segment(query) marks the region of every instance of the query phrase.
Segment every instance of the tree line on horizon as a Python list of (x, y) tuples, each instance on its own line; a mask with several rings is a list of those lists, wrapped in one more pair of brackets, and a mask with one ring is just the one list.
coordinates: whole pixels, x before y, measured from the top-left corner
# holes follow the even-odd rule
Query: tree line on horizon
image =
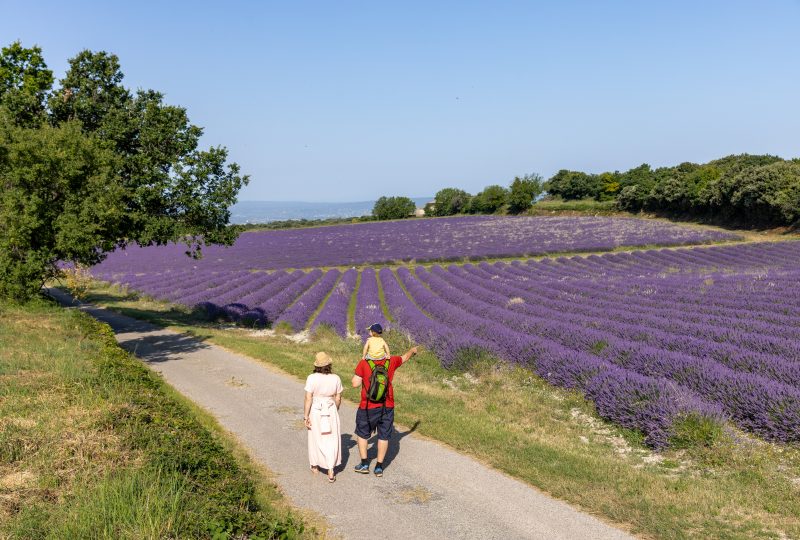
[[(508, 189), (498, 185), (490, 185), (474, 196), (460, 188), (448, 187), (437, 192), (433, 201), (426, 206), (426, 215), (447, 216), (462, 214), (520, 214), (529, 211), (541, 194), (566, 201), (591, 199), (599, 202), (612, 201), (618, 210), (632, 212), (650, 212), (672, 216), (713, 221), (724, 225), (765, 227), (784, 226), (800, 226), (800, 158), (786, 160), (776, 156), (740, 154), (728, 156), (701, 164), (687, 162), (671, 167), (653, 168), (646, 163), (624, 172), (615, 171), (596, 174), (562, 169), (546, 181), (536, 174), (515, 178)], [(414, 215), (415, 203), (407, 197), (380, 197), (372, 211), (375, 219), (400, 219)]]
[(619, 209), (632, 212), (645, 211), (713, 221), (737, 226), (795, 226), (800, 224), (800, 158), (786, 160), (777, 156), (740, 154), (728, 156), (701, 164), (687, 162), (671, 167), (652, 168), (645, 163), (622, 173), (618, 171), (593, 174), (580, 171), (561, 170), (546, 182), (545, 188), (549, 195), (571, 200), (590, 198), (599, 201), (614, 200)]
[[(474, 196), (462, 189), (450, 187), (439, 190), (432, 201), (425, 206), (425, 216), (449, 216), (459, 214), (492, 214), (502, 211), (509, 214), (521, 214), (530, 209), (536, 199), (543, 191), (542, 178), (535, 173), (513, 178), (508, 188), (495, 184), (488, 186)], [(379, 220), (392, 219), (399, 219), (414, 216), (416, 208), (414, 201), (407, 197), (399, 196), (384, 197), (377, 199), (372, 213), (374, 218)]]
[(205, 244), (232, 244), (239, 229), (229, 227), (230, 208), (241, 188), (249, 182), (236, 163), (228, 163), (226, 147), (198, 148), (203, 129), (190, 122), (185, 108), (166, 104), (162, 93), (152, 90), (131, 91), (122, 84), (123, 76), (117, 55), (83, 50), (69, 60), (69, 68), (57, 86), (39, 47), (26, 48), (18, 41), (0, 50), (0, 259), (0, 297), (23, 301), (35, 296), (47, 280), (59, 275), (61, 263), (89, 265), (102, 261), (106, 253), (133, 243), (148, 245), (179, 241), (186, 242), (188, 254), (197, 256)]

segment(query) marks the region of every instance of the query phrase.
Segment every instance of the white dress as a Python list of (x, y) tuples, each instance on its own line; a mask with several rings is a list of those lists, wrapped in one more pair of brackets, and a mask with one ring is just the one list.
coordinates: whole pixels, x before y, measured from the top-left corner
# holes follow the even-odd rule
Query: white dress
[(333, 397), (343, 392), (342, 382), (338, 375), (332, 374), (312, 373), (306, 380), (305, 391), (311, 393), (313, 397), (310, 414), (311, 428), (308, 432), (308, 446), (309, 462), (312, 467), (316, 466), (328, 470), (332, 469), (341, 464), (341, 432), (338, 411)]

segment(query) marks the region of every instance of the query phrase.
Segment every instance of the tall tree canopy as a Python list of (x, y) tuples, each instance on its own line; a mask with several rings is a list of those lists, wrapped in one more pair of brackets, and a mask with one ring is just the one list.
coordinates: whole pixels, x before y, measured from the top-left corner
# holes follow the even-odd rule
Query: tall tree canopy
[(23, 48), (20, 42), (15, 42), (0, 51), (0, 101), (6, 109), (12, 121), (19, 125), (33, 127), (40, 125), (45, 113), (45, 101), (48, 93), (53, 83), (53, 73), (47, 68), (39, 47)]
[(465, 191), (457, 188), (443, 188), (436, 193), (434, 200), (433, 216), (448, 216), (463, 213), (468, 209), (472, 196)]
[(494, 213), (501, 209), (507, 203), (508, 197), (508, 191), (504, 187), (497, 185), (490, 185), (470, 199), (469, 210), (472, 213), (485, 213), (489, 214)]
[(519, 214), (526, 211), (532, 206), (534, 201), (543, 192), (542, 179), (538, 174), (528, 174), (522, 177), (515, 177), (510, 186), (508, 198), (508, 211), (512, 214)]
[(123, 76), (117, 56), (104, 52), (83, 51), (69, 61), (69, 69), (56, 90), (52, 89), (52, 74), (47, 70), (38, 48), (26, 49), (17, 43), (3, 49), (0, 61), (0, 186), (0, 295), (24, 300), (34, 294), (46, 279), (55, 275), (59, 261), (92, 264), (101, 261), (106, 253), (134, 242), (144, 246), (181, 240), (187, 243), (189, 255), (199, 256), (202, 245), (213, 243), (231, 244), (235, 239), (235, 231), (228, 226), (231, 206), (248, 179), (235, 163), (228, 163), (225, 147), (198, 148), (203, 129), (191, 124), (184, 108), (165, 104), (161, 93), (150, 89), (132, 93), (122, 85)]
[(376, 202), (371, 213), (375, 218), (380, 220), (399, 219), (403, 219), (414, 215), (416, 208), (414, 201), (407, 197), (401, 196), (382, 196)]

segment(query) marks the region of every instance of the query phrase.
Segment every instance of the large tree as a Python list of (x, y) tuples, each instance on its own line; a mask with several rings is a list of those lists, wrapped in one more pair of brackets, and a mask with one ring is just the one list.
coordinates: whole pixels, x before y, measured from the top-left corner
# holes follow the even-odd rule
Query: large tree
[[(131, 92), (122, 85), (123, 76), (116, 56), (103, 52), (82, 51), (73, 60), (58, 89), (39, 102), (47, 105), (50, 126), (20, 121), (14, 90), (0, 94), (0, 183), (3, 187), (0, 208), (0, 295), (24, 299), (34, 294), (45, 280), (56, 272), (58, 261), (95, 264), (108, 252), (134, 242), (144, 246), (181, 240), (187, 243), (188, 253), (197, 256), (204, 244), (234, 242), (236, 232), (228, 226), (230, 206), (248, 179), (235, 163), (227, 163), (227, 151), (224, 147), (198, 148), (202, 129), (190, 123), (185, 109), (163, 103), (163, 95), (153, 90)], [(13, 47), (4, 49), (1, 65), (17, 65), (13, 58), (34, 57), (38, 50)], [(0, 81), (0, 88), (18, 88), (8, 81)]]
[(579, 171), (573, 171), (562, 169), (547, 181), (545, 188), (550, 195), (560, 196), (565, 200), (579, 199), (596, 197), (598, 193), (602, 190), (601, 181), (596, 175), (589, 174)]
[(528, 210), (532, 205), (534, 201), (543, 191), (542, 182), (542, 178), (537, 174), (529, 174), (522, 177), (515, 177), (510, 186), (508, 198), (508, 212), (512, 214), (519, 214)]
[(416, 205), (410, 198), (402, 196), (391, 196), (393, 197), (382, 196), (376, 202), (371, 213), (375, 218), (380, 220), (401, 219), (413, 216), (416, 209)]
[(499, 185), (490, 185), (473, 197), (469, 206), (470, 213), (480, 213), (489, 214), (497, 212), (506, 204), (509, 194), (507, 189)]
[(434, 200), (433, 214), (436, 216), (448, 216), (466, 212), (470, 203), (471, 195), (465, 191), (457, 188), (443, 188), (436, 193)]
[(53, 83), (52, 71), (48, 69), (39, 47), (25, 48), (18, 41), (2, 49), (0, 53), (0, 101), (7, 110), (10, 120), (18, 125), (32, 127), (40, 125), (44, 118), (46, 97)]

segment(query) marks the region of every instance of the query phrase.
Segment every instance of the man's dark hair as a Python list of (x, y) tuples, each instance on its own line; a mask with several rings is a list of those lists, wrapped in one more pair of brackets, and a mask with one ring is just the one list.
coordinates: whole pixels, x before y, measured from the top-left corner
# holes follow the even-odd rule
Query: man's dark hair
[(328, 365), (321, 367), (314, 367), (314, 373), (331, 374), (332, 372), (332, 366), (333, 365), (329, 364)]

